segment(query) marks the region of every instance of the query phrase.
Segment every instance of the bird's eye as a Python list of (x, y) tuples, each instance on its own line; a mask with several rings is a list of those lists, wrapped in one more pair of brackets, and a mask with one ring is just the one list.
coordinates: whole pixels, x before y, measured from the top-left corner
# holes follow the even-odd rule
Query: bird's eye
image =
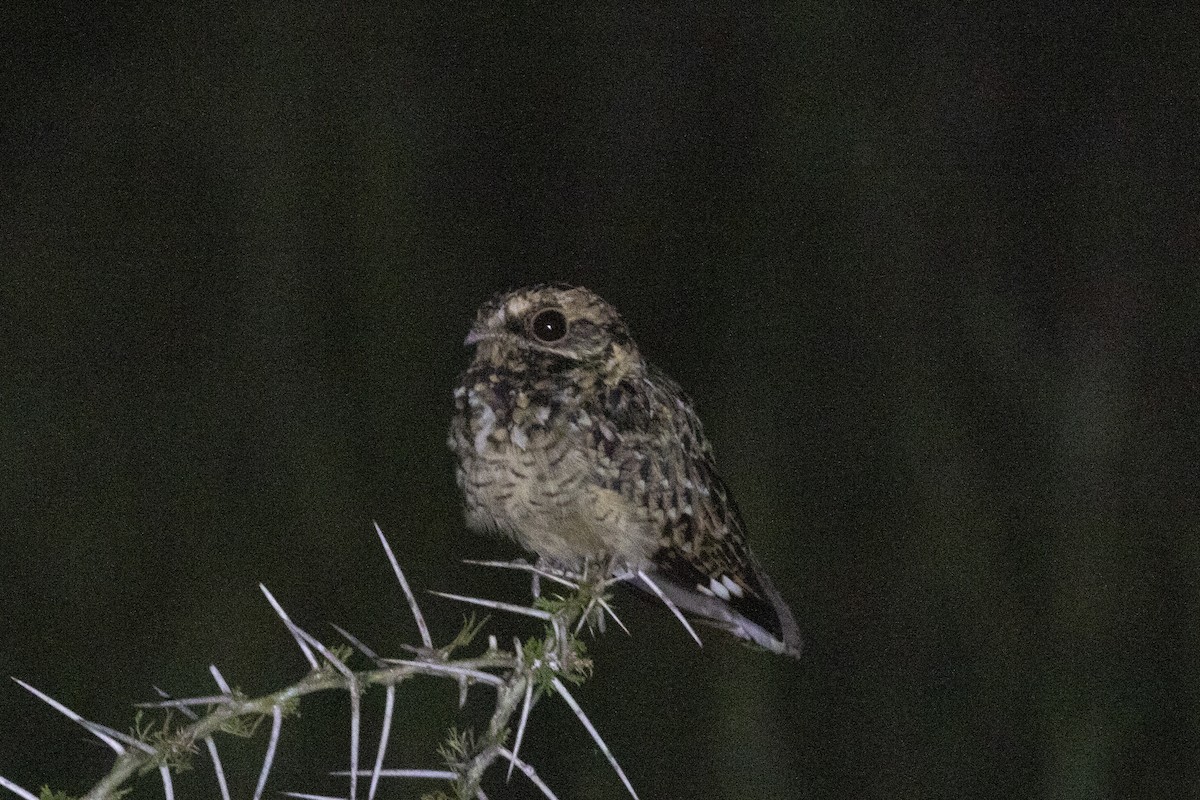
[(568, 327), (567, 319), (563, 313), (555, 309), (547, 309), (537, 314), (531, 324), (531, 332), (541, 342), (550, 343), (560, 340), (566, 335)]

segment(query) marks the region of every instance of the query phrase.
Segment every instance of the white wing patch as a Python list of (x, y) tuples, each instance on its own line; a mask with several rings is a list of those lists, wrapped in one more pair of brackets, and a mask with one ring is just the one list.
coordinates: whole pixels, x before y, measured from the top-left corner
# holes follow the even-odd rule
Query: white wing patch
[(740, 598), (744, 597), (744, 589), (727, 575), (723, 575), (718, 579), (712, 577), (707, 585), (697, 584), (696, 589), (706, 596), (719, 598), (724, 601), (729, 601), (732, 597)]
[(725, 583), (716, 579), (710, 579), (709, 586), (710, 593), (727, 602), (730, 598), (731, 594)]

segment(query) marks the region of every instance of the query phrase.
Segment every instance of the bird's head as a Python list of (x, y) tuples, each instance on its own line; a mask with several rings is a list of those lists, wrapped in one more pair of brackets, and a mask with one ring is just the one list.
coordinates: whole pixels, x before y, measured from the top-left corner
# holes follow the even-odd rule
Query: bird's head
[(480, 308), (464, 344), (477, 346), (476, 363), (487, 361), (499, 366), (541, 366), (548, 369), (565, 370), (581, 367), (596, 371), (607, 383), (613, 383), (642, 368), (641, 358), (624, 322), (612, 306), (587, 289), (560, 284), (531, 286), (496, 295)]

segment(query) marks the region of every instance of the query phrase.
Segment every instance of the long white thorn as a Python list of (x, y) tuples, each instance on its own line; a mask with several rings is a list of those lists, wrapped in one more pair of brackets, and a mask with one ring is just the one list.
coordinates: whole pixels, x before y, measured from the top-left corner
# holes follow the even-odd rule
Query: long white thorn
[(387, 748), (390, 735), (390, 730), (394, 714), (394, 710), (396, 690), (395, 684), (390, 684), (386, 686), (385, 704), (379, 744), (373, 769), (371, 773), (371, 780), (369, 790), (369, 800), (374, 800), (381, 776), (382, 766)]
[(357, 800), (357, 784), (361, 734), (361, 695), (358, 678), (352, 670), (317, 639), (297, 626), (292, 625), (293, 634), (297, 636), (299, 641), (306, 642), (315, 649), (346, 679), (351, 707), (350, 800)]
[(506, 778), (506, 781), (511, 779), (512, 772), (518, 761), (517, 755), (520, 749), (532, 704), (534, 680), (527, 677), (523, 704), (513, 748), (510, 754), (510, 764)]
[(552, 678), (552, 684), (555, 689), (569, 706), (591, 736), (614, 770), (629, 793), (635, 800), (639, 800), (638, 796), (632, 785), (617, 761), (581, 707), (569, 692), (559, 677)]
[(554, 658), (552, 665), (555, 669), (562, 667), (566, 662), (568, 654), (567, 650), (568, 644), (568, 637), (565, 622), (560, 616), (556, 615), (551, 620), (551, 624), (555, 639), (557, 652)]
[(224, 773), (222, 764), (216, 744), (212, 737), (205, 737), (204, 740), (211, 757), (222, 800), (230, 800), (230, 795), (226, 777)]
[(548, 622), (553, 620), (553, 615), (546, 611), (540, 609), (503, 602), (458, 595), (431, 590), (431, 594), (456, 601), (537, 618)]
[(563, 573), (548, 569), (539, 565), (534, 565), (522, 560), (510, 561), (484, 561), (467, 559), (462, 563), (486, 567), (524, 571), (543, 577), (572, 589), (579, 589), (579, 583), (571, 580)]
[(573, 633), (578, 636), (583, 627), (587, 622), (590, 614), (597, 604), (597, 598), (592, 598), (580, 616)]
[(638, 573), (627, 569), (623, 569), (614, 572), (607, 577), (598, 585), (598, 589), (606, 589), (610, 586), (625, 582), (631, 581), (637, 578)]
[(13, 680), (19, 685), (65, 716), (83, 727), (120, 755), (125, 753), (125, 746), (118, 740), (121, 736), (114, 736), (105, 730), (104, 726), (100, 726), (88, 720), (58, 701), (27, 683), (14, 677)]
[(405, 595), (419, 630), (423, 644), (426, 648), (433, 649), (432, 640), (426, 623), (416, 599), (382, 530), (377, 522), (372, 522), (390, 563)]
[(389, 659), (383, 659), (384, 663), (413, 667), (427, 671), (447, 674), (469, 678), (500, 687), (504, 684), (504, 680), (493, 674), (465, 667), (459, 667), (452, 664), (400, 659)]
[[(175, 700), (169, 693), (156, 685), (151, 685), (155, 693), (168, 702)], [(190, 720), (195, 720), (199, 717), (190, 708), (180, 707), (180, 711), (184, 716)], [(142, 704), (134, 704), (134, 707), (138, 707)]]
[(279, 740), (282, 722), (282, 709), (278, 706), (272, 706), (272, 727), (262, 768), (252, 800), (261, 800), (262, 795), (269, 775)]
[(703, 646), (702, 641), (679, 609), (648, 576), (645, 571), (638, 570), (637, 575), (666, 606), (675, 616), (699, 646)]
[(597, 601), (602, 608), (627, 635), (631, 635), (628, 629), (617, 615), (614, 609), (602, 598), (597, 598)]
[(310, 648), (298, 633), (299, 628), (293, 622), (265, 585), (260, 583), (260, 588), (277, 614), (283, 621), (287, 629), (292, 635), (313, 670), (319, 669), (318, 661)]
[(212, 677), (222, 692), (227, 695), (232, 695), (232, 689), (218, 668), (214, 665), (210, 665), (209, 670)]
[(516, 757), (515, 753), (511, 752), (502, 747), (497, 749), (501, 755), (510, 759), (528, 778), (549, 800), (558, 800), (557, 796), (550, 789), (538, 775), (532, 766)]
[[(383, 769), (380, 773), (383, 778), (415, 778), (441, 780), (453, 780), (460, 777), (458, 773), (446, 770), (424, 769)], [(348, 771), (336, 771), (329, 774), (335, 776), (346, 776)], [(364, 776), (372, 774), (364, 769), (360, 774)], [(286, 793), (295, 796), (302, 796), (297, 793)]]
[(352, 773), (350, 784), (350, 800), (357, 800), (358, 774), (358, 769), (360, 761), (361, 737), (361, 703), (360, 692), (357, 685), (357, 681), (353, 681), (350, 687), (351, 713), (351, 747), (350, 768)]
[(163, 785), (165, 800), (174, 800), (174, 794), (173, 783), (169, 767), (165, 764), (159, 766), (160, 775)]
[(38, 796), (28, 791), (0, 775), (0, 787), (5, 788), (21, 797), (24, 800), (39, 800)]
[(379, 664), (380, 658), (376, 652), (356, 637), (336, 624), (330, 623), (335, 630), (353, 646), (373, 661)]
[(134, 704), (134, 708), (175, 708), (182, 711), (193, 706), (218, 706), (229, 702), (231, 698), (225, 695), (217, 695), (192, 698), (175, 698), (159, 701), (138, 703)]

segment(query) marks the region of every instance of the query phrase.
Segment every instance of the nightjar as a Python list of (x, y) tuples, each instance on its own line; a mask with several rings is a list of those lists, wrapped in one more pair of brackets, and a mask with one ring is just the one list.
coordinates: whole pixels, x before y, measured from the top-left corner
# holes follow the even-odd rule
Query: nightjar
[(464, 343), (475, 346), (475, 358), (460, 378), (448, 443), (458, 457), (457, 482), (464, 496), (467, 523), (474, 530), (503, 532), (550, 564), (576, 570), (588, 562), (645, 571), (679, 609), (771, 651), (798, 657), (802, 641), (793, 615), (747, 546), (743, 519), (715, 467), (713, 454), (689, 399), (672, 379), (644, 360), (617, 310), (587, 289), (555, 284), (533, 286), (494, 296), (482, 306)]

